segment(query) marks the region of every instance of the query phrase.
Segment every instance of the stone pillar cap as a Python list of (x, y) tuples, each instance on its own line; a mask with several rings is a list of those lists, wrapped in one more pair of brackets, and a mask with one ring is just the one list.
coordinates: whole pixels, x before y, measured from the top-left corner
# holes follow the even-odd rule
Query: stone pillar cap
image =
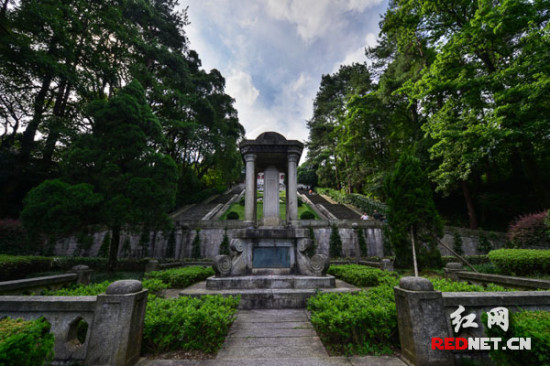
[(88, 270), (89, 268), (89, 266), (85, 265), (76, 265), (71, 268), (73, 270)]
[(137, 280), (119, 280), (109, 285), (106, 291), (106, 294), (113, 295), (136, 293), (143, 289), (142, 283)]
[(461, 263), (455, 262), (449, 262), (451, 263), (447, 263), (446, 268), (451, 269), (463, 269), (463, 265)]
[(411, 276), (407, 277), (402, 277), (399, 283), (399, 287), (406, 290), (415, 291), (434, 291), (433, 285), (428, 279), (421, 277), (416, 277)]

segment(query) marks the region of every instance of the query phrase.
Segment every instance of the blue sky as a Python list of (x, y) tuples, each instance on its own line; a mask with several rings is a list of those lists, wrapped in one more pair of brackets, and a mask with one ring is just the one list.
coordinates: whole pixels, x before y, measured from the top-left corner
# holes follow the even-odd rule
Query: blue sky
[(240, 121), (246, 130), (246, 138), (256, 138), (260, 133), (271, 130), (281, 133), (289, 139), (307, 140), (308, 132), (305, 122), (312, 117), (313, 100), (318, 89), (322, 75), (336, 72), (340, 65), (366, 61), (364, 54), (365, 47), (375, 45), (378, 37), (380, 19), (387, 6), (388, 0), (180, 0), (181, 7), (189, 6), (188, 14), (191, 25), (186, 28), (191, 48), (198, 52), (205, 70), (218, 69), (226, 79), (226, 92), (235, 99)]

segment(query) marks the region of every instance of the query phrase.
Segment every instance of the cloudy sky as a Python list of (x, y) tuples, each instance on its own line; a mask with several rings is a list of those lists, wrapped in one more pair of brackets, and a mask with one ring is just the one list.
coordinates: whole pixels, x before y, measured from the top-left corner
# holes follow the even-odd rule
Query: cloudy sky
[(198, 52), (205, 69), (217, 68), (226, 79), (226, 92), (235, 99), (240, 121), (245, 128), (247, 138), (256, 138), (260, 133), (271, 130), (281, 133), (287, 138), (305, 141), (308, 136), (306, 121), (311, 118), (313, 100), (318, 89), (322, 75), (336, 72), (340, 65), (366, 61), (363, 48), (375, 45), (379, 31), (378, 23), (387, 6), (387, 0), (181, 0), (180, 5), (189, 7), (188, 13), (191, 24), (186, 30), (190, 41), (190, 48)]

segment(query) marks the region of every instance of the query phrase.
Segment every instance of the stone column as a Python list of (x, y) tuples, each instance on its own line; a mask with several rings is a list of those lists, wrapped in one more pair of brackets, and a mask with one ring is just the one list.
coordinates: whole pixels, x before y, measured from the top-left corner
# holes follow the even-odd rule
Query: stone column
[(246, 154), (244, 156), (246, 164), (246, 174), (245, 197), (245, 215), (244, 222), (251, 223), (255, 222), (255, 215), (254, 217), (256, 203), (255, 200), (255, 191), (256, 185), (255, 183), (256, 179), (255, 164), (256, 154)]
[(275, 226), (279, 225), (280, 218), (279, 213), (280, 209), (279, 200), (279, 171), (273, 166), (269, 166), (264, 171), (264, 183), (263, 206), (263, 224), (266, 226)]
[(288, 214), (287, 221), (292, 224), (297, 224), (298, 217), (297, 194), (297, 163), (300, 155), (294, 154), (289, 154), (288, 157), (287, 187), (286, 186), (287, 192), (286, 191), (287, 199), (287, 210)]
[(441, 292), (435, 291), (431, 282), (423, 277), (402, 277), (398, 287), (394, 287), (401, 351), (402, 356), (411, 364), (429, 366), (450, 366), (455, 365), (453, 352), (431, 348), (432, 338), (436, 337), (441, 338), (452, 337), (452, 332), (447, 321), (444, 309), (443, 300)]
[(141, 282), (134, 280), (124, 280), (111, 283), (105, 293), (97, 296), (96, 308), (92, 325), (85, 365), (99, 365), (128, 366), (136, 364), (140, 357), (144, 321), (147, 299), (147, 290), (143, 290)]

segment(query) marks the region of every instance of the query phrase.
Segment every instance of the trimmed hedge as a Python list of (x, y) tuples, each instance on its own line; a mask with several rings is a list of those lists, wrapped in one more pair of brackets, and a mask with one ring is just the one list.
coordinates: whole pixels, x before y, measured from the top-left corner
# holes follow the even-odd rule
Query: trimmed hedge
[[(463, 256), (471, 265), (480, 264), (490, 263), (490, 261), (488, 255), (472, 255), (470, 256)], [(442, 256), (443, 263), (446, 264), (452, 262), (460, 262), (460, 260), (453, 256)]]
[(0, 365), (9, 366), (41, 366), (54, 359), (54, 336), (50, 332), (50, 324), (43, 318), (31, 321), (25, 321), (21, 319), (15, 319), (5, 318), (0, 321)]
[(550, 274), (550, 250), (524, 249), (500, 249), (491, 251), (488, 255), (490, 260), (498, 271), (500, 274), (520, 275), (543, 274)]
[(4, 255), (0, 254), (0, 281), (5, 281), (25, 278), (26, 275), (37, 272), (45, 272), (50, 270), (52, 265), (52, 257), (28, 256), (18, 256)]
[[(68, 288), (60, 289), (51, 291), (47, 290), (42, 293), (47, 296), (95, 296), (100, 294), (105, 293), (107, 288), (114, 281), (105, 281), (100, 283), (85, 285), (80, 285)], [(142, 281), (143, 288), (149, 290), (149, 295), (157, 295), (161, 291), (168, 288), (167, 284), (158, 279), (146, 279)]]
[(205, 280), (209, 277), (214, 275), (214, 271), (211, 267), (193, 266), (176, 268), (160, 271), (154, 271), (145, 274), (145, 278), (158, 279), (169, 285), (170, 288), (184, 288), (201, 281)]
[[(511, 337), (531, 338), (531, 350), (524, 350), (520, 351), (514, 350), (504, 350), (500, 349), (490, 351), (490, 357), (496, 364), (506, 366), (541, 365), (550, 365), (550, 312), (546, 311), (523, 311), (516, 313), (510, 313), (510, 320), (508, 332), (505, 332), (499, 327), (486, 328), (486, 334), (490, 337), (500, 337), (504, 343)], [(482, 316), (482, 322), (487, 325), (487, 315), (485, 312)]]
[(354, 354), (392, 354), (392, 345), (398, 345), (397, 318), (396, 306), (393, 300), (393, 290), (391, 286), (384, 285), (370, 290), (351, 294), (326, 293), (318, 295), (309, 299), (307, 308), (311, 313), (311, 321), (323, 342), (332, 353), (349, 355)]
[(208, 295), (200, 298), (184, 297), (165, 299), (158, 298), (148, 302), (144, 325), (142, 351), (146, 353), (159, 353), (177, 350), (197, 350), (209, 353), (214, 353), (220, 348), (235, 318), (240, 297), (230, 297), (225, 298), (219, 295), (214, 296)]
[(394, 272), (390, 272), (371, 267), (360, 265), (331, 265), (329, 268), (328, 273), (348, 283), (358, 287), (373, 287), (382, 284), (390, 284), (394, 286), (398, 284), (399, 276)]

